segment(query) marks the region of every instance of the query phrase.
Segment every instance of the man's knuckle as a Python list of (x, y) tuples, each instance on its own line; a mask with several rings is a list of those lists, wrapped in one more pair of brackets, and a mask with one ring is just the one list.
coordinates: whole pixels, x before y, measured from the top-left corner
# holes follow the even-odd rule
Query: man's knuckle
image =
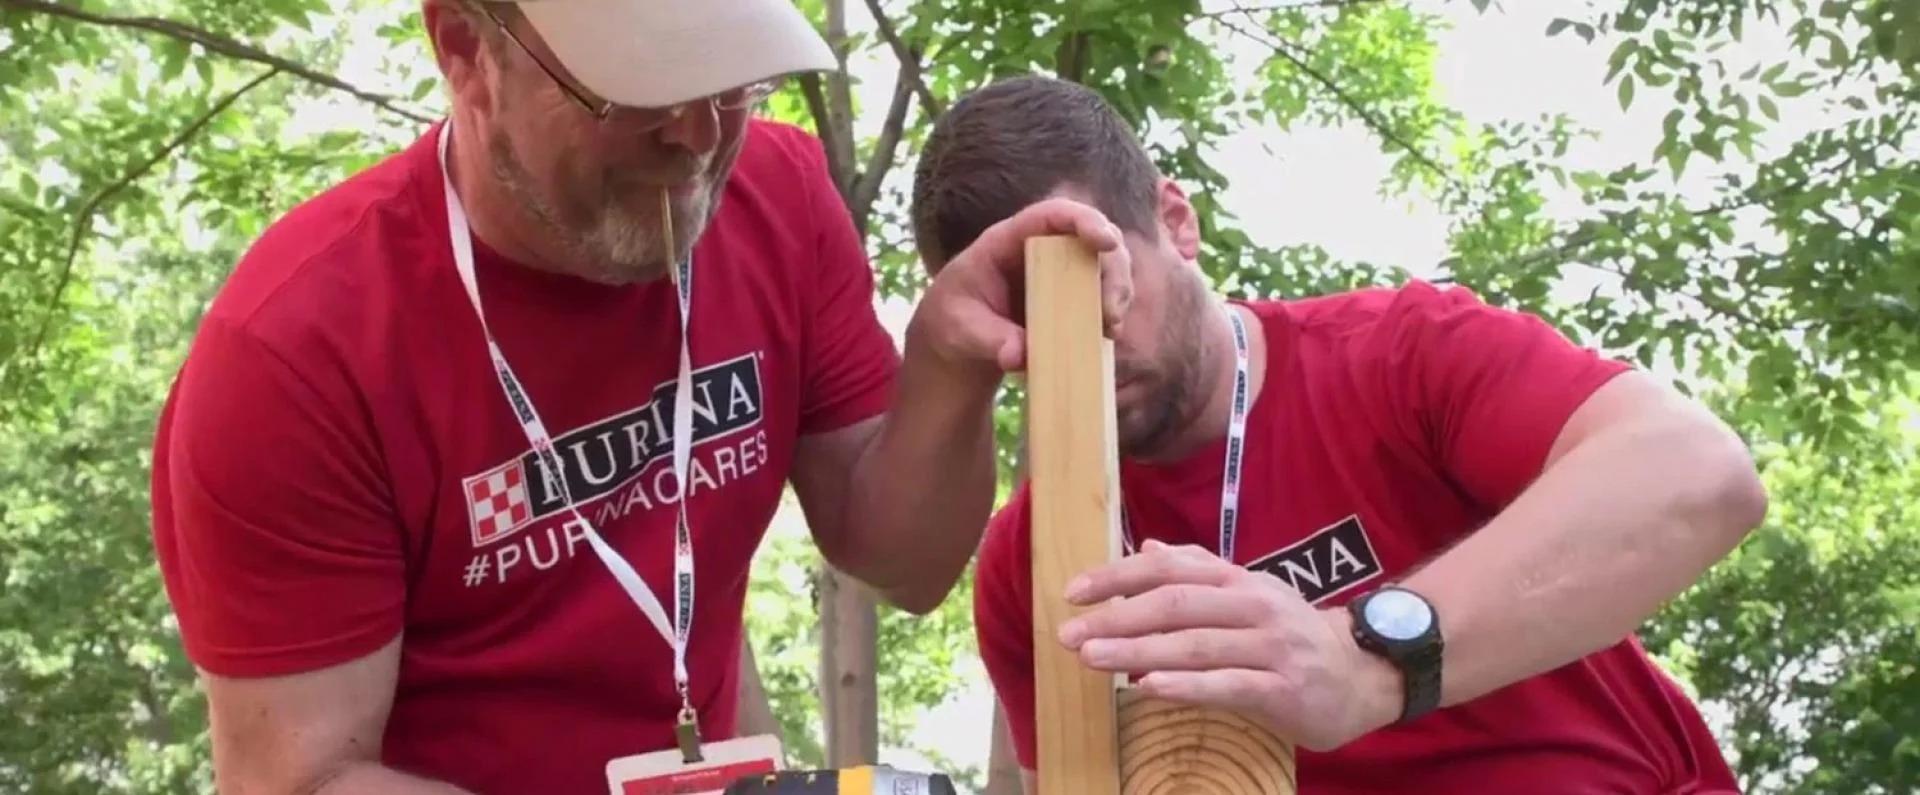
[(1155, 553), (1145, 561), (1145, 568), (1148, 574), (1155, 577), (1163, 577), (1175, 571), (1177, 566), (1177, 557), (1170, 553)]
[(1190, 649), (1189, 653), (1194, 662), (1204, 667), (1217, 667), (1222, 656), (1221, 644), (1218, 637), (1211, 633), (1202, 632), (1194, 635), (1190, 640)]
[(1171, 588), (1165, 589), (1163, 598), (1164, 604), (1160, 607), (1171, 617), (1177, 618), (1186, 616), (1190, 610), (1193, 595), (1189, 586), (1176, 586)]

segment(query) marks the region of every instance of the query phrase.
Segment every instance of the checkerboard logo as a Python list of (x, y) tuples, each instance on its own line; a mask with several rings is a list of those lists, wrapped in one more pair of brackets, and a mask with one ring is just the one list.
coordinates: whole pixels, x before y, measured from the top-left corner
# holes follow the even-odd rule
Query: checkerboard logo
[(473, 545), (481, 546), (511, 533), (532, 519), (532, 509), (521, 461), (516, 461), (469, 479), (465, 483), (470, 513)]
[[(638, 507), (649, 511), (677, 500), (678, 486), (669, 467), (672, 453), (671, 421), (676, 400), (674, 379), (658, 381), (647, 402), (554, 435), (545, 449), (524, 448), (510, 460), (462, 479), (460, 493), (467, 505), (473, 547), (499, 546), (540, 522), (566, 511), (569, 498), (583, 513), (599, 503), (600, 509), (586, 515), (602, 526)], [(693, 490), (712, 489), (755, 470), (766, 460), (762, 442), (728, 447), (722, 440), (739, 435), (753, 442), (753, 431), (761, 422), (763, 406), (758, 352), (749, 352), (693, 372), (693, 448), (688, 479)]]

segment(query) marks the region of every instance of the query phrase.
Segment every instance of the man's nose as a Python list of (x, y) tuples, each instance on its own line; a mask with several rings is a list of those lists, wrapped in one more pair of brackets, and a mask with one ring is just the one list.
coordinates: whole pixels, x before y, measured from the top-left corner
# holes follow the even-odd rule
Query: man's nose
[(717, 145), (719, 137), (718, 111), (712, 99), (702, 99), (685, 103), (675, 108), (673, 114), (654, 132), (662, 142), (682, 147), (696, 154), (703, 155), (709, 152)]

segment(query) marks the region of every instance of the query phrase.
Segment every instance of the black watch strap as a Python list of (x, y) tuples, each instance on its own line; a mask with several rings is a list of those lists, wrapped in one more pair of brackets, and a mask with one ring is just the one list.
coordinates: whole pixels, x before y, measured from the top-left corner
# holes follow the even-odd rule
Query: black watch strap
[[(1380, 594), (1376, 592), (1364, 595), (1349, 603), (1354, 638), (1362, 648), (1384, 658), (1400, 672), (1403, 684), (1403, 703), (1399, 723), (1411, 721), (1435, 709), (1441, 698), (1444, 644), (1439, 632), (1437, 616), (1433, 616), (1428, 631), (1416, 637), (1388, 638), (1367, 621), (1366, 603)], [(1413, 595), (1431, 612), (1431, 604), (1417, 594)], [(1386, 590), (1397, 590), (1409, 595), (1413, 592), (1391, 586)]]
[(1404, 701), (1400, 722), (1411, 721), (1437, 708), (1441, 693), (1441, 649), (1437, 644), (1410, 655), (1399, 665), (1404, 681)]

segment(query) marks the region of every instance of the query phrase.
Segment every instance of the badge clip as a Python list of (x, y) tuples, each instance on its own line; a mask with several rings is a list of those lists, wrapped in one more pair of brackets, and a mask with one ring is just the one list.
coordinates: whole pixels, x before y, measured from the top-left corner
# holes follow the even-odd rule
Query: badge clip
[(678, 744), (685, 762), (690, 764), (704, 761), (702, 753), (697, 716), (689, 705), (683, 706), (676, 729)]

